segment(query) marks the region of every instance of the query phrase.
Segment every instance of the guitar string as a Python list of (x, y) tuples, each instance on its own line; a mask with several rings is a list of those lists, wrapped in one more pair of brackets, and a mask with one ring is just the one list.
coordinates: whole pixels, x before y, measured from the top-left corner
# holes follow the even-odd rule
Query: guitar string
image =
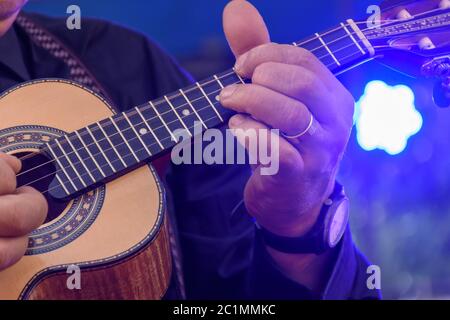
[[(293, 43), (297, 46), (301, 46), (302, 44), (310, 42), (319, 38), (329, 33), (331, 33), (335, 31), (341, 29), (345, 29), (342, 27), (338, 27), (321, 35), (319, 35), (312, 39), (305, 41), (304, 42), (299, 44), (295, 43)], [(78, 151), (84, 149), (82, 148), (78, 149), (74, 149), (74, 151), (67, 154), (66, 155), (63, 149), (63, 156), (59, 157), (57, 157), (57, 159), (61, 159), (65, 157), (68, 161), (69, 165), (71, 163), (70, 158), (69, 160), (68, 155), (75, 153)], [(22, 173), (23, 174), (24, 174), (32, 170), (36, 169), (40, 166), (42, 166), (50, 162), (56, 161), (56, 159), (53, 159), (53, 160), (30, 169)], [(345, 35), (347, 36), (336, 39), (332, 42), (328, 43), (329, 46), (331, 43), (339, 41), (341, 39), (349, 37), (349, 35)], [(349, 45), (341, 48), (335, 51), (336, 52), (344, 49), (347, 47), (354, 45), (353, 43)], [(312, 52), (326, 46), (326, 45), (311, 50), (311, 53)], [(331, 54), (328, 54), (318, 58), (320, 59), (324, 58), (328, 56), (331, 56)], [(220, 77), (222, 78), (232, 74), (234, 73), (232, 72)], [(178, 106), (177, 109), (189, 105), (187, 104), (183, 104), (185, 105)], [(215, 81), (216, 80), (212, 80), (208, 82), (203, 84), (204, 85)], [(129, 128), (122, 131), (121, 130), (122, 133), (131, 129), (133, 128)], [(203, 97), (199, 97), (201, 98), (191, 101), (191, 103), (197, 100), (203, 99)], [(118, 117), (117, 120), (122, 119), (124, 119), (124, 117)], [(112, 121), (107, 125), (109, 126), (113, 125)], [(76, 162), (71, 164), (73, 164), (74, 165), (82, 162)], [(108, 137), (119, 134), (121, 133), (116, 133), (110, 136)], [(157, 117), (150, 119), (147, 120), (148, 122)], [(169, 110), (169, 111), (165, 113), (171, 113), (171, 110)], [(131, 112), (130, 115), (137, 114)], [(344, 60), (348, 57), (345, 57), (341, 60)], [(194, 87), (188, 90), (191, 90), (195, 89)], [(123, 144), (124, 143), (120, 143), (120, 144), (115, 146), (117, 146)], [(69, 168), (70, 166), (68, 167), (64, 167), (64, 169)], [(158, 101), (154, 104), (158, 105)], [(86, 160), (88, 160), (83, 158), (82, 161)], [(364, 31), (368, 29), (365, 29), (361, 31)], [(351, 34), (355, 34), (357, 32), (355, 32)], [(181, 95), (177, 95), (178, 98)], [(136, 125), (140, 125), (142, 123), (140, 123)], [(32, 154), (36, 156), (36, 153)], [(392, 23), (392, 20), (389, 21)], [(186, 92), (189, 92), (187, 89)], [(332, 66), (334, 63), (330, 65)], [(159, 102), (160, 103), (159, 104), (163, 102)], [(382, 46), (377, 46), (380, 47)], [(388, 47), (390, 46), (385, 46)], [(175, 97), (170, 97), (173, 98)], [(98, 130), (100, 129), (95, 129)], [(132, 138), (135, 139), (137, 138)]]
[[(324, 33), (307, 40), (299, 43), (293, 42), (294, 45), (298, 47), (319, 39), (319, 38), (341, 29), (345, 29), (346, 27), (350, 27), (350, 24), (346, 24), (342, 23), (344, 25), (335, 28)], [(352, 29), (355, 32), (352, 32), (334, 40), (325, 45), (323, 45), (311, 50), (311, 52), (326, 47), (326, 46), (343, 39), (358, 34)], [(397, 22), (408, 22), (407, 20), (401, 19), (392, 19), (388, 20), (377, 20), (378, 23), (386, 22), (385, 24), (378, 27), (384, 27), (389, 24)], [(31, 154), (26, 155), (20, 158), (20, 160), (24, 160), (35, 156), (41, 152), (36, 152)], [(425, 15), (437, 11), (443, 10), (439, 8), (438, 9), (430, 10), (419, 15), (416, 15), (416, 17), (420, 17), (421, 15)], [(367, 24), (367, 21), (352, 21), (356, 24)], [(365, 29), (361, 29), (361, 33), (374, 28), (373, 27), (369, 27)], [(167, 98), (171, 99), (180, 97), (180, 94), (175, 94), (177, 95)], [(187, 93), (196, 89), (195, 87), (184, 91)], [(155, 106), (159, 104), (165, 102), (163, 101), (159, 102), (154, 102)], [(214, 81), (214, 79), (203, 84), (206, 85)], [(80, 135), (87, 135), (84, 132)], [(224, 76), (225, 77), (233, 73), (231, 73)], [(357, 43), (361, 42), (361, 38)], [(123, 119), (122, 117), (117, 119)], [(94, 129), (95, 131), (100, 129)], [(76, 150), (81, 150), (80, 148)], [(353, 45), (353, 43), (350, 45), (349, 46)], [(180, 106), (181, 107), (187, 104)], [(343, 49), (347, 47), (341, 48)], [(336, 50), (336, 52), (340, 50)], [(64, 143), (64, 141), (61, 142)]]
[[(76, 161), (72, 163), (73, 166), (70, 165), (71, 162), (69, 158), (63, 155), (55, 159), (62, 159), (66, 158), (66, 159), (70, 166), (64, 166), (63, 169), (69, 169), (74, 170), (71, 168), (78, 164), (82, 164), (81, 161)], [(32, 168), (18, 175), (19, 176), (26, 173), (34, 170), (45, 165), (57, 161), (54, 159), (49, 161)], [(103, 152), (111, 151), (115, 148), (126, 144), (125, 141), (115, 145), (110, 145), (113, 147), (103, 150)], [(54, 174), (61, 172), (61, 168), (56, 171), (49, 174), (40, 178), (42, 179)], [(199, 111), (209, 109), (212, 105), (209, 104), (197, 110)], [(164, 138), (160, 139), (160, 142), (164, 141), (172, 138), (169, 136)], [(37, 179), (25, 185), (26, 186), (35, 183), (41, 179)], [(178, 119), (165, 124), (169, 125), (178, 122)], [(136, 136), (135, 138), (131, 138), (128, 142), (135, 141), (133, 140), (140, 139)], [(159, 143), (155, 142), (146, 147), (151, 147), (156, 145)], [(163, 125), (154, 129), (157, 130), (166, 127)], [(102, 154), (101, 150), (100, 152), (93, 155), (93, 157), (97, 156)], [(217, 117), (213, 117), (203, 121), (207, 122)], [(136, 152), (142, 151), (146, 148), (142, 148), (135, 151)], [(210, 93), (216, 93), (222, 90), (217, 90)], [(129, 128), (121, 132), (124, 132), (132, 129), (133, 128)], [(122, 157), (130, 156), (132, 154), (130, 153)], [(91, 158), (83, 158), (82, 161), (87, 160)], [(220, 103), (221, 102), (214, 102), (213, 105)], [(358, 54), (355, 53), (345, 58)], [(241, 82), (239, 81), (232, 84), (238, 84)], [(66, 154), (69, 155), (75, 152), (70, 152)], [(95, 144), (88, 144), (89, 147)], [(107, 167), (105, 166), (101, 166), (100, 168)], [(81, 148), (75, 150), (83, 150)], [(120, 160), (112, 160), (115, 162)], [(139, 123), (144, 125), (144, 122)], [(377, 46), (378, 48), (383, 46)], [(102, 139), (98, 141), (106, 140)], [(332, 64), (327, 66), (334, 65)], [(188, 128), (191, 129), (191, 127)]]
[[(318, 35), (310, 39), (304, 41), (300, 43), (294, 42), (292, 43), (298, 47), (319, 39), (319, 38), (327, 35), (340, 29), (343, 30), (351, 25), (342, 23), (343, 26), (337, 27), (322, 34), (318, 34)], [(318, 47), (311, 50), (311, 52), (318, 50), (334, 43), (341, 40), (352, 36), (357, 34), (357, 32), (353, 32), (349, 33), (346, 30), (347, 34), (344, 36), (336, 39), (324, 45)], [(31, 158), (41, 153), (42, 152), (38, 151), (24, 156), (19, 159), (23, 160)], [(391, 20), (378, 20), (380, 23), (385, 21), (387, 22), (384, 26), (390, 23), (393, 23), (397, 21), (406, 21), (401, 19), (393, 19)], [(341, 48), (333, 52), (335, 53), (353, 45), (353, 42), (349, 45)], [(174, 96), (168, 97), (168, 99), (178, 98), (181, 97), (179, 93)], [(165, 102), (163, 100), (154, 102), (155, 107), (160, 104)], [(195, 87), (184, 91), (188, 93), (197, 88)], [(77, 151), (82, 150), (82, 148), (76, 149), (68, 154), (69, 155)], [(369, 27), (361, 30), (363, 32), (373, 28)], [(332, 56), (332, 54), (326, 54), (325, 56), (318, 58), (321, 59), (328, 56)], [(214, 79), (203, 84), (204, 85), (214, 82)], [(368, 22), (353, 22), (356, 24), (363, 24)], [(436, 9), (428, 12), (428, 13), (441, 10), (442, 9)], [(93, 129), (94, 132), (100, 130), (98, 127)], [(128, 114), (134, 115), (137, 113), (132, 111)], [(80, 136), (87, 135), (86, 132), (82, 132)], [(187, 105), (187, 104), (182, 105), (177, 107), (178, 109)], [(125, 118), (122, 117), (118, 117), (117, 120), (121, 120)], [(358, 44), (361, 42), (361, 38), (355, 43)], [(233, 73), (229, 73), (221, 77), (225, 77)], [(152, 120), (157, 117), (153, 117), (155, 118), (148, 119), (148, 122)], [(113, 125), (111, 122), (107, 127)], [(63, 145), (66, 141), (61, 141)], [(170, 113), (170, 109), (168, 112), (162, 114)], [(146, 110), (144, 106), (142, 110)], [(72, 139), (68, 137), (68, 141)], [(199, 99), (193, 100), (195, 101)]]
[[(189, 106), (189, 102), (192, 104), (193, 103), (200, 100), (205, 99), (205, 97), (201, 96), (200, 97), (183, 104), (175, 107), (174, 109), (178, 110), (183, 108)], [(22, 172), (18, 176), (25, 174), (31, 171), (52, 162), (57, 160), (54, 159), (42, 164)], [(39, 154), (39, 151), (31, 154), (21, 157), (20, 160), (28, 159)], [(355, 45), (353, 42), (346, 46), (337, 49), (334, 53), (338, 52)], [(70, 151), (66, 155), (71, 155), (75, 153), (86, 148), (83, 147)], [(219, 80), (236, 73), (233, 71), (219, 77)], [(163, 112), (159, 112), (160, 116), (172, 113), (174, 111), (170, 109), (170, 110)], [(213, 79), (200, 85), (204, 86), (213, 83), (218, 80)], [(113, 123), (110, 121), (101, 127), (105, 128), (112, 127)], [(143, 111), (153, 108), (150, 105), (148, 106), (142, 106), (140, 110)], [(131, 116), (137, 114), (137, 111), (131, 110), (126, 114)], [(328, 53), (324, 55), (317, 58), (320, 60), (328, 57), (332, 57)], [(160, 104), (165, 102), (162, 98), (161, 101), (152, 103), (155, 107)], [(158, 118), (158, 115), (149, 119), (146, 119), (147, 123), (153, 120)], [(183, 91), (188, 94), (192, 90), (196, 89), (196, 87)], [(123, 116), (119, 116), (114, 120), (122, 120), (126, 118)], [(131, 127), (120, 131), (123, 133), (133, 129)], [(142, 121), (136, 124), (133, 124), (134, 127), (146, 123)], [(342, 61), (349, 58), (354, 55), (353, 54), (340, 59)], [(178, 98), (182, 96), (180, 95), (175, 96), (167, 97), (169, 99)], [(121, 134), (118, 132), (108, 136), (109, 138)], [(91, 131), (95, 132), (101, 129), (94, 127)], [(85, 132), (81, 132), (80, 136), (87, 135), (89, 134)], [(99, 142), (106, 140), (106, 137), (96, 141)], [(326, 66), (327, 68), (333, 66), (335, 62)], [(94, 143), (89, 144), (88, 143), (86, 147), (95, 145), (95, 141)], [(219, 91), (215, 91), (207, 94), (208, 96), (214, 93), (216, 93)], [(69, 137), (65, 138), (73, 142), (73, 139)], [(57, 159), (61, 159), (65, 157), (64, 155), (57, 158)], [(314, 49), (317, 50), (325, 46), (321, 46)], [(357, 51), (355, 54), (359, 54), (361, 52)], [(64, 144), (64, 140), (60, 141)], [(172, 122), (168, 123), (165, 124), (174, 123)], [(240, 83), (237, 82), (233, 84)], [(159, 128), (153, 129), (155, 130)], [(313, 52), (314, 50), (310, 51)]]
[[(295, 42), (291, 43), (298, 47), (314, 41), (320, 38), (316, 36), (312, 38), (304, 41), (300, 43)], [(350, 38), (350, 34), (351, 36), (357, 35), (356, 31), (351, 33), (345, 36), (335, 39), (327, 44), (330, 45), (336, 42), (346, 38)], [(322, 37), (337, 30), (341, 29), (345, 29), (341, 26), (318, 36)], [(156, 101), (153, 103), (155, 107), (161, 104), (161, 103), (165, 103), (164, 99), (159, 98), (157, 99), (162, 101)], [(177, 93), (172, 96), (167, 96), (168, 99), (180, 98), (182, 95), (179, 93)], [(189, 93), (193, 91), (199, 89), (195, 87), (183, 90), (184, 93)], [(310, 50), (310, 53), (326, 47), (326, 45), (321, 45), (320, 46)], [(24, 160), (34, 156), (36, 154), (29, 154), (20, 158), (20, 160)], [(201, 84), (203, 86), (207, 85), (216, 81), (217, 80), (213, 79)], [(220, 77), (219, 79), (222, 79), (228, 76), (233, 74), (233, 71), (227, 74)], [(335, 53), (348, 47), (354, 45), (353, 43), (345, 47), (339, 49), (335, 51)], [(331, 57), (331, 54), (327, 53), (327, 54), (320, 58), (323, 58), (329, 56)], [(189, 104), (184, 104), (176, 108), (187, 106)], [(82, 131), (81, 136), (88, 134)], [(131, 113), (134, 111), (130, 111), (130, 115), (134, 115), (137, 113)], [(155, 117), (147, 120), (150, 121), (158, 117)], [(100, 129), (94, 128), (93, 131), (101, 130)], [(162, 115), (171, 112), (169, 111), (161, 114)], [(121, 120), (125, 118), (117, 118), (117, 120)], [(345, 27), (349, 27), (348, 23)], [(109, 127), (113, 124), (108, 124)], [(358, 42), (358, 43), (362, 40), (359, 40)]]
[[(293, 42), (294, 46), (301, 46), (316, 40), (340, 29), (344, 29), (351, 26), (347, 21), (347, 24), (343, 23), (342, 22), (342, 26), (337, 27), (326, 32), (318, 35), (312, 38), (305, 41), (299, 43)], [(325, 47), (343, 39), (356, 35), (358, 33), (351, 28), (352, 32), (349, 33), (342, 37), (336, 39), (326, 44), (313, 49), (310, 51), (312, 52)], [(397, 22), (403, 22), (408, 23), (408, 21), (404, 19), (389, 19), (384, 20), (380, 19), (375, 21), (378, 23), (386, 23), (377, 27), (384, 27), (387, 25)], [(435, 8), (437, 9), (430, 10), (420, 14), (416, 15), (415, 18), (437, 11), (443, 11), (439, 8)], [(32, 157), (36, 155), (36, 153), (32, 153), (20, 158), (21, 160), (26, 159)], [(353, 21), (353, 23), (357, 25), (364, 24), (368, 25), (367, 21)], [(359, 30), (364, 33), (365, 31), (373, 29), (375, 27), (369, 27)], [(169, 97), (169, 99), (181, 97), (177, 93), (175, 96)], [(335, 53), (349, 46), (347, 46), (334, 51)], [(164, 103), (164, 101), (159, 102), (157, 101), (154, 105), (159, 105), (160, 103)], [(189, 92), (196, 89), (195, 87), (184, 92)], [(355, 43), (359, 44), (361, 42), (361, 38)], [(204, 85), (208, 84), (215, 80), (210, 81), (203, 84)], [(100, 129), (94, 128), (94, 132)], [(84, 132), (80, 135), (87, 135)], [(327, 54), (327, 56), (332, 56), (332, 54)], [(66, 141), (60, 141), (64, 144)], [(119, 120), (124, 119), (119, 117)], [(354, 45), (352, 43), (350, 46)], [(131, 115), (134, 113), (130, 113)], [(109, 124), (109, 126), (113, 124)]]
[[(46, 175), (26, 184), (23, 186), (28, 186), (48, 177), (52, 176), (53, 174), (57, 174), (63, 170), (59, 169)], [(57, 186), (48, 189), (40, 193), (44, 194), (59, 187)], [(106, 164), (98, 167), (101, 169), (110, 167), (109, 164)], [(73, 181), (79, 180), (81, 182), (79, 177), (72, 178), (68, 177), (67, 178)], [(88, 173), (80, 174), (80, 178), (87, 177)], [(207, 122), (213, 119), (217, 119), (215, 116), (203, 121)], [(121, 159), (111, 160), (111, 163), (119, 162)], [(146, 148), (142, 148), (135, 151), (136, 152), (144, 151)], [(210, 107), (210, 105), (206, 105), (205, 107), (198, 110), (202, 110)], [(146, 147), (152, 147), (158, 143), (154, 143)], [(167, 137), (160, 140), (164, 141), (172, 137)], [(131, 156), (131, 153), (123, 156), (122, 158), (129, 156)], [(72, 167), (70, 165), (63, 168), (68, 169)], [(130, 141), (138, 139), (137, 137), (129, 140)], [(79, 161), (73, 164), (82, 164)], [(194, 126), (187, 128), (192, 129), (196, 127)], [(109, 148), (104, 151), (112, 150), (112, 148)], [(125, 142), (117, 145), (117, 146), (125, 144)], [(221, 102), (215, 102), (214, 105), (215, 105)], [(98, 153), (94, 155), (99, 155), (102, 153)], [(163, 128), (162, 126), (156, 129)], [(238, 84), (239, 82), (234, 83)], [(219, 92), (220, 90), (215, 91)], [(175, 122), (174, 121), (168, 124)], [(95, 181), (92, 183), (96, 183)], [(356, 53), (352, 54), (355, 55)]]

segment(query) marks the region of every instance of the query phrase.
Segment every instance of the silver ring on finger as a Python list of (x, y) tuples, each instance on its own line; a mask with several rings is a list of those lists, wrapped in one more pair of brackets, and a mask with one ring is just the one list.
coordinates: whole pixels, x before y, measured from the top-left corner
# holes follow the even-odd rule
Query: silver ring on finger
[(308, 125), (305, 130), (295, 135), (288, 135), (284, 133), (282, 133), (283, 136), (288, 139), (297, 139), (303, 136), (309, 132), (312, 127), (314, 120), (314, 118), (312, 114), (310, 114), (310, 120)]

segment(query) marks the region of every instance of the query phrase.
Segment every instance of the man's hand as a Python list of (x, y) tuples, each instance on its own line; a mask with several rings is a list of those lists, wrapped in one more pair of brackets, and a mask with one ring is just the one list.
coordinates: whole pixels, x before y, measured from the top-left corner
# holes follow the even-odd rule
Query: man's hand
[[(314, 120), (311, 128), (306, 134), (298, 138), (290, 139), (280, 136), (279, 147), (279, 173), (272, 176), (260, 174), (261, 165), (256, 167), (245, 188), (244, 200), (249, 213), (255, 217), (260, 225), (272, 232), (281, 236), (298, 237), (308, 232), (315, 222), (325, 199), (330, 195), (334, 186), (336, 173), (351, 132), (353, 117), (354, 101), (351, 95), (324, 65), (311, 52), (289, 45), (281, 45), (270, 43), (268, 32), (262, 19), (254, 7), (244, 0), (234, 0), (229, 3), (224, 12), (224, 29), (230, 45), (237, 59), (235, 69), (241, 76), (252, 80), (252, 84), (240, 84), (225, 88), (220, 95), (222, 105), (241, 113), (231, 118), (229, 126), (234, 129), (264, 129), (277, 128), (286, 135), (294, 136), (305, 131), (310, 126), (311, 114)], [(282, 267), (289, 269), (289, 265), (297, 267), (291, 257), (269, 250)], [(285, 270), (292, 277), (296, 279), (295, 270)], [(300, 262), (306, 264), (302, 256)]]
[(19, 260), (25, 253), (28, 243), (28, 234), (42, 224), (45, 219), (47, 212), (47, 203), (44, 197), (33, 188), (27, 187), (16, 188), (16, 174), (21, 170), (21, 163), (17, 158), (4, 154), (0, 153), (0, 270), (7, 268)]

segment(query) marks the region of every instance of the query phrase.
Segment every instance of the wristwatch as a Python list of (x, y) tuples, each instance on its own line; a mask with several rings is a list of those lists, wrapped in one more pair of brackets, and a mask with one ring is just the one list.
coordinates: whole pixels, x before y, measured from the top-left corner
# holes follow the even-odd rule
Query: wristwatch
[(256, 226), (257, 234), (266, 245), (275, 249), (281, 252), (293, 254), (320, 254), (336, 246), (340, 241), (347, 227), (349, 216), (349, 200), (345, 194), (344, 189), (340, 184), (336, 182), (333, 192), (328, 199), (324, 202), (316, 222), (310, 231), (304, 236), (295, 238), (280, 236), (273, 233), (260, 226), (256, 221)]

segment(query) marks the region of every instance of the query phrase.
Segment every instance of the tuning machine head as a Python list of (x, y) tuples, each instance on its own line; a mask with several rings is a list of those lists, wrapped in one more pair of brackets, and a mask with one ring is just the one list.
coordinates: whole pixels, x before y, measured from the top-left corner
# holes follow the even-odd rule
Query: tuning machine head
[(444, 55), (430, 60), (422, 66), (422, 73), (425, 77), (432, 78), (438, 78), (433, 91), (433, 99), (436, 105), (443, 108), (446, 108), (450, 106), (450, 55)]
[(450, 107), (450, 77), (443, 81), (437, 81), (434, 86), (433, 95), (433, 100), (435, 104), (439, 107), (443, 108), (447, 108)]

